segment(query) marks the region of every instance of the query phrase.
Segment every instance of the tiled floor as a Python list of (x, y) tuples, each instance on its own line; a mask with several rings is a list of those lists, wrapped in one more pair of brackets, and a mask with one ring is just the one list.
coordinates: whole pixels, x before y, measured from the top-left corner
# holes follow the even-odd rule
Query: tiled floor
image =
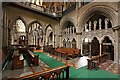
[(114, 63), (113, 61), (109, 60), (107, 61), (99, 66), (101, 67), (99, 68), (106, 70), (115, 74), (120, 74), (120, 64)]
[[(30, 74), (37, 72), (41, 72), (45, 70), (52, 69), (50, 67), (40, 60), (39, 61), (39, 66), (29, 67), (29, 66), (22, 68), (24, 69), (10, 70), (6, 70), (2, 71), (3, 76), (2, 74), (3, 79), (5, 77), (11, 78), (24, 76)], [(61, 58), (60, 56), (56, 56), (48, 53), (44, 53), (47, 55), (53, 58), (58, 60), (59, 61), (63, 62), (65, 64), (69, 64), (71, 66), (76, 68), (77, 69), (87, 65), (87, 58), (89, 58), (85, 56), (81, 57), (71, 58), (67, 60), (65, 59), (67, 58)], [(113, 64), (113, 62), (111, 61), (109, 61), (100, 65), (100, 68), (111, 72), (117, 74), (119, 73), (120, 74), (120, 72), (118, 72), (118, 71), (120, 67), (120, 64), (118, 68), (118, 64)]]
[(12, 78), (21, 77), (26, 75), (31, 74), (38, 72), (42, 72), (42, 71), (50, 69), (50, 67), (41, 61), (39, 59), (39, 66), (32, 66), (34, 67), (27, 66), (22, 69), (12, 70), (4, 70), (3, 69), (2, 74), (3, 79), (5, 77)]

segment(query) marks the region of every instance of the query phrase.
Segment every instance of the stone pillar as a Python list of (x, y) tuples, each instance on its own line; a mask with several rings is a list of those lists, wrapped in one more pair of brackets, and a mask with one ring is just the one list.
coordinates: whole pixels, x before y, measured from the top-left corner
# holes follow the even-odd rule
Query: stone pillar
[(69, 28), (67, 28), (67, 34), (69, 34)]
[(72, 33), (71, 30), (71, 26), (70, 29), (70, 35)]
[[(3, 37), (2, 33), (3, 35), (3, 24), (2, 26), (3, 22), (2, 20), (4, 20), (2, 18), (4, 17), (0, 17), (0, 65), (2, 65), (2, 57), (3, 59), (2, 55), (3, 57), (2, 52), (3, 54), (2, 49), (2, 42), (5, 42), (1, 40), (4, 38)], [(3, 14), (2, 9), (2, 2), (0, 2), (0, 12), (1, 12), (0, 16), (4, 16), (3, 15), (2, 12)], [(2, 71), (0, 71), (0, 80), (2, 80)], [(2, 66), (0, 66), (0, 69), (2, 69)]]
[(100, 42), (100, 54), (98, 55), (101, 55), (102, 51), (102, 44)]
[(120, 28), (120, 26), (115, 26), (117, 27), (113, 27), (114, 35), (115, 40), (114, 49), (114, 62), (117, 63), (119, 62), (119, 32), (118, 32)]
[(83, 55), (83, 43), (81, 43), (81, 55)]
[(61, 44), (63, 44), (62, 41), (62, 35), (59, 35), (60, 42), (59, 40), (60, 47), (64, 46)]
[[(3, 36), (4, 36), (2, 40), (3, 40), (2, 45), (3, 46), (8, 46), (8, 32), (7, 19), (7, 7), (3, 6), (4, 7), (3, 10)], [(2, 8), (2, 4), (1, 7)], [(3, 9), (1, 9), (1, 10), (2, 10)]]
[(114, 61), (117, 63), (119, 59), (118, 57), (119, 51), (119, 44), (118, 37), (119, 39), (118, 35), (118, 31), (116, 29), (115, 31), (115, 40), (114, 53)]
[(109, 19), (105, 18), (104, 22), (105, 20), (105, 29), (109, 28), (108, 27), (108, 23)]
[(89, 31), (91, 31), (91, 25), (92, 25), (91, 21), (89, 21)]
[(101, 31), (102, 24), (101, 26), (102, 20), (103, 19), (99, 19), (99, 28)]
[(94, 21), (94, 30), (96, 30), (97, 25), (97, 21)]
[(88, 24), (86, 23), (85, 23), (85, 31), (86, 33), (88, 31), (87, 26), (88, 28)]

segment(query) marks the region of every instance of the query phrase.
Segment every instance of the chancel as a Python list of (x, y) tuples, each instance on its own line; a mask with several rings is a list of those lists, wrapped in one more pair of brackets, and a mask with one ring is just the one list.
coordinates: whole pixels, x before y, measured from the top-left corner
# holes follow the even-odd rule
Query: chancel
[(2, 2), (2, 19), (0, 23), (0, 28), (2, 35), (0, 35), (1, 44), (2, 44), (1, 50), (2, 56), (2, 80), (84, 80), (88, 79), (97, 80), (118, 80), (120, 77), (120, 2), (101, 2), (101, 0), (82, 0), (72, 1), (66, 0), (62, 2), (58, 0), (58, 1), (52, 0), (54, 1), (36, 0), (30, 0), (25, 2)]

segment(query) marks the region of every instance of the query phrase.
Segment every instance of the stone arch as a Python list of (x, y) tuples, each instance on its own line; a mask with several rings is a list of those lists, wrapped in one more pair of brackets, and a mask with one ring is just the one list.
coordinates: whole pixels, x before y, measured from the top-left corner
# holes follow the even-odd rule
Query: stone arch
[(88, 43), (90, 40), (88, 37), (84, 37), (83, 39), (82, 37), (82, 43), (84, 43), (84, 40), (87, 39), (88, 39)]
[(73, 38), (72, 41), (72, 48), (76, 48), (76, 42), (77, 42), (75, 38)]
[(37, 23), (42, 27), (44, 26), (37, 20), (33, 20), (35, 21), (31, 21), (28, 26), (28, 30), (30, 28), (33, 23)]
[(45, 34), (49, 26), (52, 30), (53, 26), (52, 28), (51, 24), (47, 24), (45, 28)]
[[(8, 24), (8, 28), (9, 30), (8, 31), (9, 35), (8, 36), (11, 40), (10, 39), (10, 44), (19, 44), (19, 36), (24, 35), (26, 36), (26, 32), (22, 33), (20, 32), (14, 33), (16, 32), (16, 28), (15, 24), (16, 26), (16, 21), (19, 20), (21, 20), (25, 27), (25, 32), (27, 28), (27, 24), (24, 18), (20, 16), (17, 16), (13, 18), (14, 19), (9, 20)], [(16, 34), (19, 33), (21, 34)]]
[(105, 37), (109, 37), (109, 38), (112, 42), (114, 46), (115, 41), (113, 37), (109, 35), (104, 35), (100, 40), (101, 44), (102, 42), (103, 41)]
[[(38, 47), (43, 46), (43, 38), (44, 40), (43, 36), (43, 32), (44, 34), (42, 25), (39, 21), (35, 20), (31, 22), (30, 22), (28, 26), (28, 33), (29, 31), (28, 40), (29, 44), (33, 43), (32, 44), (32, 45), (36, 45)], [(32, 26), (33, 24), (36, 23), (40, 25), (38, 26), (34, 29), (30, 28), (34, 26)], [(37, 28), (38, 28), (38, 29), (37, 30)], [(31, 31), (32, 31), (32, 32), (31, 33)], [(31, 40), (32, 40), (32, 41), (31, 42)]]
[(18, 19), (22, 20), (22, 21), (27, 29), (27, 23), (23, 17), (19, 16), (18, 16), (10, 20), (9, 21), (9, 26), (8, 26), (11, 30), (17, 19), (18, 21)]
[(109, 53), (109, 57), (111, 61), (112, 59), (114, 62), (114, 47), (112, 39), (108, 36), (104, 36), (102, 42), (102, 52), (101, 50), (102, 54), (106, 53)]
[(63, 46), (64, 47), (66, 47), (66, 41), (67, 43), (66, 39), (64, 39), (62, 40)]
[[(49, 41), (50, 34), (52, 34), (52, 42), (54, 38), (53, 39), (54, 35), (53, 30), (51, 25), (50, 24), (46, 26), (48, 27), (45, 28), (45, 35), (46, 36), (45, 39), (46, 37), (45, 42), (47, 45)], [(52, 45), (53, 45), (53, 44), (52, 43)]]
[(63, 29), (64, 25), (65, 27), (67, 22), (71, 22), (75, 27), (76, 29), (76, 26), (74, 18), (69, 18), (65, 19), (65, 20), (61, 22), (61, 29), (62, 27)]
[[(82, 53), (85, 54), (89, 52), (89, 38), (85, 37), (82, 39)], [(86, 40), (87, 40), (87, 41), (86, 42)]]
[(117, 24), (115, 20), (117, 19), (117, 16), (114, 14), (116, 14), (114, 9), (111, 8), (107, 6), (101, 5), (103, 6), (99, 5), (95, 5), (97, 6), (92, 6), (84, 12), (83, 17), (80, 17), (78, 23), (79, 21), (79, 26), (83, 28), (81, 29), (83, 32), (84, 28), (84, 24), (95, 14), (100, 14), (107, 17), (111, 20), (112, 26), (115, 26)]
[(99, 55), (100, 51), (100, 43), (97, 37), (93, 37), (92, 41), (91, 42), (91, 50), (93, 57), (95, 55)]
[(100, 40), (98, 36), (92, 36), (90, 40), (90, 42), (96, 37), (100, 44)]

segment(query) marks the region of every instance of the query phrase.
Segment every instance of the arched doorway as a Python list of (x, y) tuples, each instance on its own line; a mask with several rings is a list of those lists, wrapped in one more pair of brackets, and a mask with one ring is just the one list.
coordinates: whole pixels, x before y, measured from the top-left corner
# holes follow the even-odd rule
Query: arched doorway
[(113, 60), (114, 62), (114, 47), (111, 40), (110, 40), (108, 36), (106, 36), (102, 42), (102, 54), (107, 53), (111, 54), (110, 55), (110, 60)]
[(72, 42), (71, 38), (72, 40), (76, 35), (76, 28), (74, 24), (70, 21), (66, 21), (64, 25), (63, 27), (62, 25), (62, 32), (61, 30), (62, 38), (65, 39), (66, 37), (66, 47), (71, 48), (74, 46), (75, 49), (76, 47), (76, 40), (73, 40), (73, 44)]
[(88, 38), (84, 38), (83, 43), (83, 54), (85, 54), (89, 52), (89, 42)]
[(63, 47), (66, 47), (66, 40), (64, 38), (63, 43)]
[(53, 40), (55, 40), (54, 36), (55, 38), (53, 30), (50, 24), (46, 27), (45, 31), (46, 35), (45, 44), (47, 45), (51, 45), (55, 46), (55, 41)]
[(14, 45), (19, 45), (20, 44), (21, 46), (21, 40), (22, 42), (24, 38), (24, 45), (26, 42), (25, 43), (26, 39), (25, 37), (26, 35), (26, 27), (22, 19), (17, 19), (12, 26), (11, 35), (11, 44)]
[(23, 35), (19, 37), (19, 44), (22, 45), (26, 45), (26, 36)]
[(91, 43), (91, 48), (92, 56), (94, 56), (99, 55), (100, 51), (100, 45), (98, 39), (95, 37), (94, 37)]
[(49, 45), (53, 45), (53, 32), (51, 32), (48, 37), (48, 43)]
[(72, 44), (72, 48), (76, 48), (76, 41), (73, 37)]
[(32, 22), (29, 27), (29, 33), (28, 38), (29, 42), (28, 40), (29, 43), (27, 44), (31, 45), (35, 45), (37, 47), (41, 47), (43, 43), (43, 30), (40, 23), (36, 22)]

